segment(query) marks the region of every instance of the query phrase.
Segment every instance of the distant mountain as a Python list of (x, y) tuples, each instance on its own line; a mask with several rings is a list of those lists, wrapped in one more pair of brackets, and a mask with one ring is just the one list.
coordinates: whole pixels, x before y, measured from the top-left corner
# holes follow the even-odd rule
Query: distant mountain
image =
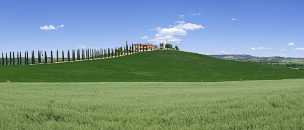
[(248, 55), (243, 55), (233, 54), (231, 55), (211, 55), (211, 56), (216, 58), (228, 60), (245, 61), (255, 62), (270, 63), (274, 63), (287, 64), (285, 63), (294, 64), (304, 64), (304, 58), (299, 58), (283, 57), (278, 56), (270, 57), (259, 57)]

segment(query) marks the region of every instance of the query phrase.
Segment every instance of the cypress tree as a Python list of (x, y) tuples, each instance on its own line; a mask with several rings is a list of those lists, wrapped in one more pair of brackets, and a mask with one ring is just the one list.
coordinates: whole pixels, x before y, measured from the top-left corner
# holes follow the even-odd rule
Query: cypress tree
[(84, 50), (87, 51), (85, 53), (87, 61), (89, 59), (88, 50), (89, 49)]
[(13, 64), (12, 63), (12, 57), (10, 56), (12, 56), (10, 51), (9, 56), (9, 65)]
[(91, 51), (92, 55), (92, 59), (95, 59), (95, 50), (93, 48)]
[(28, 65), (29, 63), (29, 54), (27, 50), (26, 52), (26, 61)]
[(97, 58), (96, 57), (96, 50), (94, 49), (92, 49), (93, 55), (93, 59)]
[(116, 57), (118, 57), (117, 53), (118, 49), (119, 48), (115, 48), (114, 51), (115, 58)]
[(94, 60), (96, 57), (96, 50), (94, 49), (92, 49), (93, 57)]
[(51, 63), (55, 62), (53, 60), (53, 51), (51, 49)]
[(16, 54), (17, 58), (17, 65), (19, 65), (19, 54), (18, 50)]
[(86, 59), (85, 58), (84, 49), (80, 50), (83, 52), (81, 52), (82, 54), (82, 60)]
[(94, 52), (94, 49), (91, 49), (91, 58), (94, 59), (94, 54), (95, 56)]
[(83, 55), (85, 55), (85, 59), (88, 59), (88, 56), (87, 49), (84, 49), (85, 54)]
[(93, 59), (93, 49), (90, 49), (90, 58)]
[(4, 66), (4, 57), (2, 56), (4, 56), (2, 51), (1, 63), (2, 66)]
[(103, 50), (104, 49), (100, 48), (100, 55), (101, 59), (103, 55)]
[(35, 64), (35, 51), (32, 51), (32, 59), (31, 57), (32, 61), (32, 64)]
[(28, 64), (27, 63), (26, 60), (27, 62), (26, 57), (26, 50), (24, 53), (24, 64)]
[(70, 51), (68, 49), (68, 54), (67, 55), (69, 63), (70, 61)]
[(74, 54), (73, 53), (74, 57), (74, 62), (76, 59), (76, 55), (77, 57), (76, 52), (76, 50), (73, 50)]
[(89, 49), (89, 56), (90, 58), (88, 59), (92, 59), (92, 49)]
[(3, 51), (2, 54), (2, 62), (1, 63), (3, 67), (5, 65), (4, 60), (5, 60), (4, 57)]
[(24, 58), (23, 56), (24, 62), (25, 65), (26, 63), (26, 50), (24, 53)]
[(128, 48), (129, 51), (129, 54), (132, 54), (131, 46), (129, 46), (129, 50)]
[(40, 61), (40, 53), (38, 49), (37, 54), (37, 59), (39, 61), (37, 61), (39, 65)]
[(126, 40), (126, 45), (125, 46), (126, 50), (124, 51), (126, 51), (126, 55), (128, 55), (128, 42)]
[(64, 63), (65, 59), (64, 50), (62, 50), (62, 60)]
[(19, 52), (19, 63), (21, 66), (22, 62), (22, 55), (21, 57), (22, 53), (23, 52)]
[(107, 56), (109, 59), (110, 55), (110, 49), (108, 48)]
[(59, 60), (59, 52), (60, 51), (56, 50), (56, 61), (58, 64)]
[(77, 55), (78, 60), (81, 60), (80, 48), (79, 50), (78, 48), (77, 53), (78, 51), (78, 57)]
[(96, 57), (99, 58), (100, 56), (100, 49), (96, 49)]
[(38, 62), (40, 65), (41, 61), (41, 53), (38, 49)]
[(86, 53), (87, 55), (87, 60), (91, 59), (90, 58), (90, 49), (87, 49)]
[(92, 59), (95, 59), (95, 49), (92, 49)]
[(80, 60), (80, 56), (79, 49), (77, 49), (76, 52), (76, 59), (79, 60)]
[(8, 64), (8, 54), (6, 52), (5, 63), (7, 67)]
[(112, 47), (111, 52), (111, 57), (114, 57), (114, 49)]
[(103, 52), (101, 52), (102, 54), (102, 58), (104, 58), (105, 54), (104, 49), (100, 50)]
[(15, 64), (15, 52), (12, 52), (12, 56), (13, 62), (12, 60), (14, 66)]
[(75, 61), (75, 50), (72, 50), (72, 60)]
[(44, 58), (45, 56), (44, 61), (45, 59), (44, 63), (47, 64), (48, 62), (47, 52), (45, 50), (44, 53), (45, 54)]

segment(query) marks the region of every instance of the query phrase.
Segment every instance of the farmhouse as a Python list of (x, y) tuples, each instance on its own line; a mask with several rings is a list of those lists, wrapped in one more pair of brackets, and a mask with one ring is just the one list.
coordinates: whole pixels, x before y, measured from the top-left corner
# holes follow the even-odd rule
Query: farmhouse
[(135, 51), (136, 50), (152, 50), (157, 49), (157, 46), (153, 44), (149, 43), (136, 43), (138, 44), (134, 44)]

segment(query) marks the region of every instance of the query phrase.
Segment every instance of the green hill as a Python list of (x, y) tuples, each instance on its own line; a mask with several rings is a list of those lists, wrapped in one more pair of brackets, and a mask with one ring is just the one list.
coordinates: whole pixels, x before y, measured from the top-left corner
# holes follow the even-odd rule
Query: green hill
[(277, 79), (300, 78), (304, 78), (304, 70), (293, 70), (283, 66), (241, 62), (222, 60), (203, 55), (185, 52), (173, 51), (154, 51), (152, 52), (147, 52), (113, 59), (90, 61), (77, 62), (71, 63), (23, 66), (8, 67), (0, 68), (0, 81), (3, 82), (80, 82), (141, 82), (146, 82), (162, 81), (166, 82), (183, 81), (221, 81), (244, 80), (264, 80)]

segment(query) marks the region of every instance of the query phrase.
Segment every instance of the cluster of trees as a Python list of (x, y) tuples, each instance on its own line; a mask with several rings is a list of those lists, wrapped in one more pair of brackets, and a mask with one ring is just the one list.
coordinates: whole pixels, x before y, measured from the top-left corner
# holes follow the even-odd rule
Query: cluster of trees
[(161, 43), (160, 46), (161, 49), (171, 49), (180, 50), (178, 46), (177, 45), (173, 46), (173, 44), (167, 43)]
[(89, 60), (101, 58), (112, 58), (121, 56), (125, 55), (129, 55), (134, 53), (148, 51), (148, 49), (135, 47), (134, 44), (128, 45), (128, 43), (125, 44), (127, 45), (117, 48), (95, 49), (80, 49), (64, 50), (58, 51), (60, 50), (42, 51), (41, 50), (35, 51), (31, 51), (19, 52), (21, 51), (13, 52), (9, 52), (3, 53), (2, 51), (2, 56), (0, 62), (1, 62), (1, 66), (24, 65), (35, 64), (48, 64), (52, 63), (69, 62), (85, 60)]

